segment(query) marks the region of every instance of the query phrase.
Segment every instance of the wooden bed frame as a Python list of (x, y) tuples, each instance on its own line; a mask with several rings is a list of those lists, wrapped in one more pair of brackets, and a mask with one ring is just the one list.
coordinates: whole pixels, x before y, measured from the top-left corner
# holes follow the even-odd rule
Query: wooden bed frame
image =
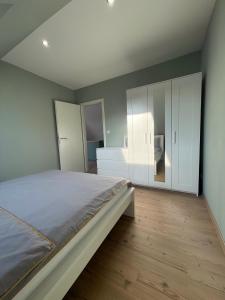
[(14, 300), (60, 300), (63, 298), (74, 283), (94, 254), (123, 213), (134, 218), (134, 188), (130, 187), (116, 196), (110, 201), (85, 225), (65, 247), (60, 251), (37, 273), (13, 299)]

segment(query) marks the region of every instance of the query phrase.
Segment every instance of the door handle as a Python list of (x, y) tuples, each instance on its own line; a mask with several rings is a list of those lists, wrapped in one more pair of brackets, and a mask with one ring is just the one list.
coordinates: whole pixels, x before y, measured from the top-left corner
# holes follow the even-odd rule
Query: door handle
[(58, 139), (60, 140), (68, 140), (68, 138), (64, 137), (60, 138)]
[(152, 138), (151, 131), (149, 135), (150, 140), (150, 144), (152, 144)]

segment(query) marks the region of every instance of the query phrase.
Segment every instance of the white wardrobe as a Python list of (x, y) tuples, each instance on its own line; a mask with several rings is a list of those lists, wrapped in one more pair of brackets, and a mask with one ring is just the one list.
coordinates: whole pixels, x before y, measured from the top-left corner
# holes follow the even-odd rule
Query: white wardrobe
[(201, 87), (202, 77), (201, 73), (198, 73), (167, 81), (131, 89), (127, 91), (127, 113), (128, 135), (128, 153), (129, 175), (132, 182), (136, 184), (169, 189), (198, 194), (199, 170), (200, 130), (201, 102)]

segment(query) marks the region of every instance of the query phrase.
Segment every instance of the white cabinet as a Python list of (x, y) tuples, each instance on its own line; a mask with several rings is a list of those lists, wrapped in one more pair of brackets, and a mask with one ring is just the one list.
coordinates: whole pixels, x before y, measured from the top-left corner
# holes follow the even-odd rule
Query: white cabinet
[(199, 160), (200, 128), (201, 100), (201, 73), (198, 73), (180, 78), (136, 88), (127, 91), (127, 113), (128, 135), (128, 158), (130, 173), (130, 178), (133, 183), (170, 189), (194, 193), (198, 194)]
[(129, 173), (128, 154), (128, 150), (124, 148), (112, 148), (108, 147), (110, 148), (98, 148), (97, 151), (97, 165), (98, 173), (99, 175), (110, 176), (123, 177), (129, 179)]
[(127, 91), (128, 145), (128, 149), (130, 169), (130, 177), (132, 181), (137, 184), (167, 188), (171, 188), (171, 81), (168, 81), (159, 83), (132, 89)]
[(149, 160), (150, 154), (149, 156), (148, 116), (148, 106), (147, 87), (141, 87), (139, 88), (133, 89), (127, 92), (127, 106), (128, 120), (129, 128), (132, 128), (132, 131), (128, 129), (128, 145), (129, 153), (130, 173), (130, 177), (133, 183), (140, 184), (148, 185)]
[(199, 156), (200, 134), (201, 95), (201, 74), (196, 74), (180, 78), (172, 80), (172, 97), (173, 101), (172, 106), (172, 135), (173, 139), (172, 150), (172, 157), (173, 161), (172, 168), (172, 189), (188, 192), (198, 193), (199, 169)]

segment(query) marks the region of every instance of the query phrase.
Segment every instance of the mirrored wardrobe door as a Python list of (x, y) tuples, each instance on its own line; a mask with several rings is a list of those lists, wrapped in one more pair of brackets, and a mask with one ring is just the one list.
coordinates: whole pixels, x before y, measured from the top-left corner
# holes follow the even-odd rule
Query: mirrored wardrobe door
[(148, 86), (149, 115), (149, 119), (150, 151), (149, 149), (150, 155), (149, 180), (149, 184), (158, 187), (162, 187), (171, 188), (171, 81), (167, 81), (165, 82), (159, 83)]

